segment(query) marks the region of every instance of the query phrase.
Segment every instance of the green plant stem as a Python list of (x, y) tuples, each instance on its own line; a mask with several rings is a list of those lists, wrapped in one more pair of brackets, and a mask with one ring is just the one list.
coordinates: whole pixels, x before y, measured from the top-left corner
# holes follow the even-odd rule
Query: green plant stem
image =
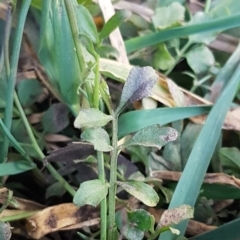
[(108, 240), (114, 240), (115, 217), (115, 200), (116, 190), (117, 170), (117, 164), (118, 146), (117, 144), (118, 140), (118, 116), (117, 114), (113, 114), (112, 129), (112, 145), (113, 149), (111, 153), (110, 166), (110, 182), (109, 195), (108, 208), (109, 212), (108, 213), (108, 222), (109, 226), (108, 229)]
[(204, 12), (207, 13), (209, 12), (211, 4), (211, 0), (206, 0)]
[[(107, 236), (107, 201), (105, 197), (101, 202), (100, 205), (100, 222), (101, 236), (101, 240), (106, 240)], [(97, 151), (98, 169), (98, 177), (100, 181), (104, 184), (105, 184), (105, 174), (104, 163), (104, 159), (103, 152)]]
[(190, 46), (192, 44), (191, 41), (188, 40), (188, 41), (180, 51), (177, 55), (175, 59), (174, 63), (165, 73), (166, 76), (169, 75), (178, 63), (180, 60), (184, 55), (186, 51)]
[(98, 109), (99, 107), (99, 100), (100, 86), (99, 71), (99, 56), (100, 55), (96, 54), (96, 60), (95, 75), (94, 87), (94, 91), (93, 100), (94, 108)]
[[(45, 156), (39, 146), (36, 140), (30, 125), (25, 114), (23, 109), (21, 105), (17, 95), (15, 91), (14, 93), (14, 97), (15, 103), (17, 107), (23, 122), (33, 146), (41, 161), (44, 163), (44, 160)], [(70, 184), (62, 177), (50, 163), (47, 163), (46, 167), (56, 180), (58, 180), (67, 191), (73, 196), (74, 196), (76, 192)]]
[[(80, 71), (83, 73), (86, 67), (85, 64), (85, 60), (84, 58), (81, 44), (78, 38), (79, 34), (79, 33), (76, 16), (76, 12), (75, 12), (73, 4), (74, 4), (74, 1), (70, 0), (64, 0), (66, 8), (70, 26), (76, 50), (78, 62), (79, 63)], [(87, 92), (89, 102), (91, 107), (93, 107), (92, 92), (92, 88), (89, 82), (87, 81), (86, 80), (84, 84)]]

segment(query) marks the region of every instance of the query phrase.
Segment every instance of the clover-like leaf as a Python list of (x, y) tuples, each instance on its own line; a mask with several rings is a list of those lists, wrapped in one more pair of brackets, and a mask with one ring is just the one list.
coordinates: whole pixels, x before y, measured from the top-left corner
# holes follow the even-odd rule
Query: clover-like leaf
[(78, 116), (77, 117), (74, 122), (74, 126), (77, 128), (88, 127), (88, 128), (95, 127), (100, 127), (104, 126), (110, 121), (114, 118), (113, 117), (109, 115), (107, 115), (102, 112), (98, 110), (93, 108), (88, 108), (90, 109), (81, 109)]
[(101, 201), (101, 200), (105, 198), (108, 192), (109, 184), (107, 183), (102, 183), (100, 180), (96, 179), (97, 180), (93, 180), (87, 181), (81, 184), (74, 197), (73, 201), (77, 206), (90, 205), (94, 206), (95, 208)]
[(155, 147), (159, 149), (160, 149), (169, 142), (176, 140), (178, 133), (176, 130), (170, 127), (160, 127), (160, 125), (151, 125), (137, 132), (129, 141), (124, 144), (124, 147), (128, 147), (134, 145), (139, 145), (149, 147)]
[(156, 206), (159, 200), (159, 196), (158, 195), (152, 187), (145, 183), (141, 182), (122, 182), (118, 181), (117, 184), (122, 187), (122, 188), (133, 196), (138, 199), (146, 205), (152, 207)]
[(206, 72), (210, 67), (214, 65), (215, 61), (213, 54), (209, 49), (207, 46), (203, 45), (198, 47), (197, 47), (187, 53), (186, 58), (187, 56), (187, 61), (189, 65), (196, 74), (200, 74)]
[(154, 216), (152, 215), (148, 212), (143, 209), (139, 209), (132, 211), (128, 212), (128, 218), (130, 222), (134, 223), (135, 227), (143, 231), (148, 231), (149, 229), (152, 233), (154, 231), (154, 227), (155, 221)]
[(154, 69), (150, 67), (133, 67), (130, 72), (127, 79), (123, 89), (119, 105), (117, 109), (116, 108), (116, 113), (118, 114), (124, 109), (126, 105), (132, 102), (137, 101), (145, 97), (147, 97), (151, 95), (151, 93), (152, 89), (156, 82), (158, 78), (158, 76)]
[(112, 146), (110, 146), (110, 139), (108, 133), (103, 129), (99, 127), (100, 128), (94, 128), (86, 129), (81, 135), (82, 140), (85, 141), (89, 142), (93, 144), (95, 150), (104, 152), (108, 152), (112, 150)]

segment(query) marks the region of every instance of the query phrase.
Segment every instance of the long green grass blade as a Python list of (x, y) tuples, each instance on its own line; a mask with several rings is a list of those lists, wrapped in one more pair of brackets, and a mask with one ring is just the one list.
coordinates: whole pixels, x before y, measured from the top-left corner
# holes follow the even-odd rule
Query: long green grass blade
[[(17, 68), (18, 63), (22, 39), (23, 31), (26, 18), (31, 2), (31, 0), (27, 0), (22, 2), (21, 9), (20, 8), (18, 23), (16, 28), (16, 32), (14, 37), (13, 48), (10, 66), (11, 69), (10, 74), (8, 77), (8, 85), (6, 99), (6, 105), (4, 119), (4, 123), (7, 129), (11, 129), (12, 120), (13, 104), (13, 99), (15, 83), (16, 82)], [(1, 149), (0, 150), (0, 162), (4, 162), (6, 158), (9, 143), (7, 138), (4, 138), (4, 141)]]
[(119, 119), (119, 131), (118, 133), (120, 138), (130, 133), (135, 132), (143, 128), (151, 125), (156, 124), (164, 125), (172, 122), (175, 121), (199, 115), (208, 113), (212, 107), (208, 106), (192, 106), (191, 107), (187, 107), (165, 108), (160, 108), (149, 110), (140, 110), (136, 111), (128, 112), (122, 115)]
[[(187, 204), (191, 206), (194, 206), (199, 193), (200, 188), (202, 184), (203, 180), (211, 159), (213, 153), (221, 132), (222, 126), (224, 122), (226, 114), (231, 104), (235, 94), (240, 78), (240, 65), (237, 69), (233, 74), (228, 84), (213, 107), (200, 134), (195, 143), (184, 170), (172, 198), (169, 208), (173, 208), (179, 206), (183, 204)], [(169, 240), (176, 239), (176, 236), (169, 232), (166, 232), (161, 235), (159, 239)], [(175, 227), (180, 230), (182, 236), (186, 229), (188, 221), (186, 220), (181, 223), (176, 225)]]
[(0, 120), (0, 126), (2, 129), (2, 130), (12, 144), (15, 148), (20, 153), (25, 157), (27, 157), (27, 155), (25, 151), (14, 137), (11, 133), (6, 127), (3, 122), (1, 118)]
[(125, 41), (125, 45), (126, 47), (127, 53), (130, 53), (134, 51), (160, 43), (174, 38), (185, 37), (193, 34), (207, 32), (211, 32), (222, 31), (228, 29), (229, 29), (240, 26), (240, 14), (234, 14), (236, 15), (221, 18), (219, 19), (206, 22), (199, 24), (190, 25), (182, 27), (175, 28), (163, 30), (163, 31), (150, 34), (140, 37), (138, 37)]
[(189, 239), (192, 240), (216, 240), (214, 239), (220, 240), (224, 240), (228, 239), (235, 240), (239, 240), (240, 238), (240, 234), (238, 230), (240, 225), (240, 218), (238, 218), (233, 221), (227, 223), (219, 227), (218, 228), (200, 235)]

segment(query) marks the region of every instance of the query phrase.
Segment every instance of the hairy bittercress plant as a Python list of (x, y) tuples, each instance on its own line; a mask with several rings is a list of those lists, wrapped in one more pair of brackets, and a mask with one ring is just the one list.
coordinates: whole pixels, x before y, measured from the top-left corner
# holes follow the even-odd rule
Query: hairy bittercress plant
[[(138, 145), (160, 148), (169, 142), (174, 141), (177, 137), (177, 131), (169, 127), (161, 127), (158, 125), (152, 125), (140, 130), (136, 133), (122, 145), (118, 146), (118, 117), (128, 104), (142, 99), (151, 95), (151, 91), (157, 80), (158, 76), (151, 67), (133, 67), (127, 79), (122, 92), (120, 102), (116, 110), (111, 110), (111, 115), (107, 115), (97, 109), (92, 108), (88, 109), (82, 109), (79, 114), (74, 123), (75, 127), (84, 129), (81, 135), (81, 139), (84, 141), (90, 142), (98, 152), (110, 152), (111, 157), (110, 162), (110, 181), (93, 180), (87, 181), (81, 184), (74, 198), (74, 203), (81, 207), (86, 204), (96, 206), (108, 195), (108, 240), (115, 239), (117, 230), (115, 220), (115, 205), (116, 189), (117, 185), (142, 202), (146, 205), (151, 207), (156, 206), (159, 200), (158, 195), (150, 185), (140, 181), (117, 181), (117, 158), (120, 150), (129, 146)], [(141, 229), (142, 228), (137, 229), (141, 236), (147, 230), (153, 230), (153, 226), (152, 216), (146, 212), (143, 214), (152, 224), (148, 224), (149, 227)], [(112, 138), (110, 144), (110, 138), (107, 132), (102, 127), (112, 120)], [(142, 210), (135, 210), (135, 214), (145, 211), (141, 209)], [(101, 221), (106, 221), (106, 217), (101, 216)], [(111, 106), (110, 102), (104, 99), (107, 105)], [(129, 213), (132, 218), (134, 218), (134, 213)]]

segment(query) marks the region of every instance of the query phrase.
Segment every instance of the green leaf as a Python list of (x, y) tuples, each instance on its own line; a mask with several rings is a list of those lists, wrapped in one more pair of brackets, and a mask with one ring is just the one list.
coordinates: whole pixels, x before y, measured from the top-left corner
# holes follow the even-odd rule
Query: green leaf
[(211, 108), (210, 106), (196, 106), (192, 107), (187, 107), (165, 108), (161, 108), (149, 110), (141, 110), (128, 112), (120, 116), (119, 121), (119, 137), (122, 137), (130, 133), (138, 131), (143, 128), (149, 126), (156, 124), (164, 125), (175, 121), (190, 117), (199, 115), (204, 114), (209, 112)]
[(79, 30), (79, 32), (85, 34), (90, 38), (92, 42), (96, 44), (99, 42), (97, 29), (92, 17), (88, 9), (82, 5), (78, 4), (75, 9), (77, 18), (77, 22)]
[(225, 166), (236, 168), (240, 169), (240, 160), (239, 162), (240, 156), (240, 152), (237, 148), (233, 147), (231, 148), (221, 148), (219, 151), (219, 157), (222, 165)]
[(101, 96), (108, 109), (109, 113), (113, 112), (112, 111), (112, 103), (111, 96), (109, 90), (109, 88), (105, 80), (103, 78), (100, 83), (100, 90)]
[(100, 72), (105, 76), (110, 78), (121, 82), (125, 82), (128, 76), (130, 71), (132, 68), (132, 66), (108, 59), (101, 58), (100, 61)]
[(120, 10), (108, 20), (103, 27), (99, 35), (100, 41), (101, 41), (105, 38), (109, 36), (112, 31), (118, 27), (127, 19), (131, 16), (131, 12), (130, 12), (126, 10)]
[(11, 229), (9, 223), (5, 223), (1, 221), (0, 222), (0, 239), (3, 240), (10, 240), (11, 238), (12, 232), (11, 234)]
[(226, 239), (237, 240), (239, 239), (239, 231), (236, 229), (239, 229), (240, 222), (240, 218), (238, 218), (234, 220), (226, 223), (220, 226), (215, 229), (204, 233), (200, 235), (189, 238), (189, 240), (211, 240), (215, 239), (224, 240)]
[[(211, 159), (215, 147), (218, 141), (222, 128), (226, 115), (234, 97), (236, 89), (239, 83), (240, 75), (240, 69), (239, 66), (233, 74), (227, 85), (213, 107), (196, 141), (183, 172), (172, 198), (169, 208), (173, 208), (183, 204), (187, 204), (191, 206), (194, 206), (200, 190), (203, 180)], [(186, 229), (188, 220), (187, 222), (186, 220), (176, 226), (180, 230), (182, 235), (183, 235)], [(163, 233), (160, 238), (165, 240), (174, 239), (172, 235), (167, 233)]]
[(157, 8), (154, 15), (152, 17), (152, 21), (154, 25), (155, 28), (158, 29), (162, 30), (177, 24), (179, 24), (184, 21), (185, 9), (181, 4), (177, 2), (173, 2), (173, 3), (166, 7)]
[(136, 51), (140, 49), (158, 44), (174, 38), (184, 37), (190, 35), (202, 33), (207, 32), (211, 32), (222, 31), (228, 29), (229, 29), (240, 26), (239, 17), (240, 19), (240, 14), (234, 14), (236, 15), (225, 17), (224, 17), (214, 20), (210, 20), (206, 22), (187, 26), (168, 29), (158, 32), (139, 37), (133, 38), (124, 42), (126, 47), (127, 53), (132, 53), (130, 52)]
[(61, 197), (66, 193), (66, 189), (63, 187), (62, 183), (58, 182), (55, 182), (46, 189), (46, 196), (45, 194), (46, 199), (50, 198), (51, 197), (58, 196), (56, 197)]
[(115, 112), (119, 114), (123, 109), (124, 109), (126, 105), (132, 102), (137, 101), (145, 97), (147, 97), (151, 95), (151, 93), (152, 89), (156, 82), (158, 78), (158, 76), (153, 68), (149, 67), (142, 67), (144, 68), (137, 67), (133, 67), (130, 72), (127, 79), (122, 91), (120, 102), (118, 107)]
[(103, 199), (107, 196), (109, 185), (108, 183), (102, 183), (100, 180), (96, 179), (98, 180), (93, 180), (87, 181), (81, 184), (74, 197), (73, 201), (77, 206), (90, 205), (96, 207), (101, 201)]
[(107, 115), (102, 112), (98, 110), (93, 108), (88, 108), (90, 109), (81, 109), (77, 117), (74, 122), (74, 124), (75, 128), (79, 128), (88, 127), (88, 128), (95, 127), (100, 127), (104, 126), (110, 121), (114, 118), (113, 117), (109, 115)]
[(158, 47), (156, 52), (154, 53), (153, 64), (154, 68), (158, 69), (165, 70), (169, 69), (174, 63), (175, 62), (174, 59), (169, 52), (165, 44), (164, 43), (160, 43)]
[(18, 160), (18, 161), (2, 163), (0, 165), (0, 177), (11, 175), (13, 175), (25, 172), (30, 170), (36, 167), (37, 166), (33, 163), (28, 162), (25, 160)]
[(154, 227), (155, 221), (154, 216), (152, 215), (148, 212), (143, 209), (139, 209), (132, 211), (128, 212), (128, 217), (129, 221), (133, 223), (137, 229), (144, 231), (149, 231), (153, 232), (154, 231)]
[[(191, 35), (190, 34), (189, 39), (191, 43), (199, 43), (210, 44), (216, 37), (218, 33), (218, 31), (210, 31), (212, 32), (207, 32)], [(209, 14), (206, 14), (202, 12), (197, 12), (193, 17), (189, 23), (188, 22), (188, 26), (199, 24), (203, 24), (205, 23), (207, 24), (208, 22), (213, 20), (213, 16), (212, 18)]]
[(152, 207), (156, 206), (159, 200), (159, 196), (158, 195), (152, 187), (142, 182), (122, 182), (118, 181), (117, 184), (120, 186), (126, 191), (132, 195), (136, 198), (141, 201), (146, 205)]
[(99, 57), (110, 58), (118, 58), (119, 56), (119, 52), (116, 50), (117, 49), (109, 45), (102, 45), (100, 46), (96, 49), (97, 53), (101, 56)]
[(11, 143), (19, 153), (20, 153), (25, 157), (27, 157), (27, 155), (25, 151), (21, 146), (18, 141), (17, 141), (11, 133), (6, 127), (3, 122), (1, 118), (0, 120), (0, 125), (2, 129), (2, 130), (4, 133), (8, 138)]
[(144, 128), (136, 133), (129, 141), (124, 144), (124, 147), (127, 147), (135, 145), (139, 145), (147, 147), (155, 147), (159, 149), (160, 149), (169, 142), (176, 140), (178, 134), (176, 130), (172, 128), (168, 127), (160, 127), (160, 125), (153, 125), (145, 128)]
[(61, 103), (57, 103), (50, 106), (50, 107), (44, 114), (41, 120), (43, 127), (45, 132), (52, 133), (57, 133), (61, 131), (69, 125), (69, 110), (67, 106)]
[(81, 134), (81, 138), (84, 142), (85, 141), (89, 142), (93, 144), (95, 150), (104, 152), (108, 152), (112, 150), (113, 149), (111, 145), (110, 147), (110, 139), (108, 133), (103, 129), (99, 127), (100, 128), (93, 128), (87, 129)]
[(169, 226), (174, 225), (172, 224), (177, 224), (182, 221), (186, 219), (193, 218), (194, 210), (194, 208), (188, 205), (181, 205), (181, 206), (171, 209), (164, 211), (158, 224), (158, 227)]
[(209, 48), (204, 45), (197, 47), (187, 53), (186, 58), (187, 56), (187, 61), (189, 65), (196, 74), (198, 74), (205, 73), (210, 67), (214, 65), (215, 61), (214, 57), (212, 53), (209, 49)]
[(116, 212), (116, 224), (122, 235), (123, 235), (129, 240), (142, 240), (144, 236), (144, 232), (135, 226), (135, 223), (130, 221), (128, 216), (124, 210), (123, 210)]
[(38, 100), (40, 96), (43, 92), (43, 89), (41, 83), (36, 79), (28, 79), (26, 80), (21, 80), (19, 84), (18, 85), (17, 91), (18, 93), (19, 99), (22, 105), (25, 107), (31, 106), (33, 104)]

